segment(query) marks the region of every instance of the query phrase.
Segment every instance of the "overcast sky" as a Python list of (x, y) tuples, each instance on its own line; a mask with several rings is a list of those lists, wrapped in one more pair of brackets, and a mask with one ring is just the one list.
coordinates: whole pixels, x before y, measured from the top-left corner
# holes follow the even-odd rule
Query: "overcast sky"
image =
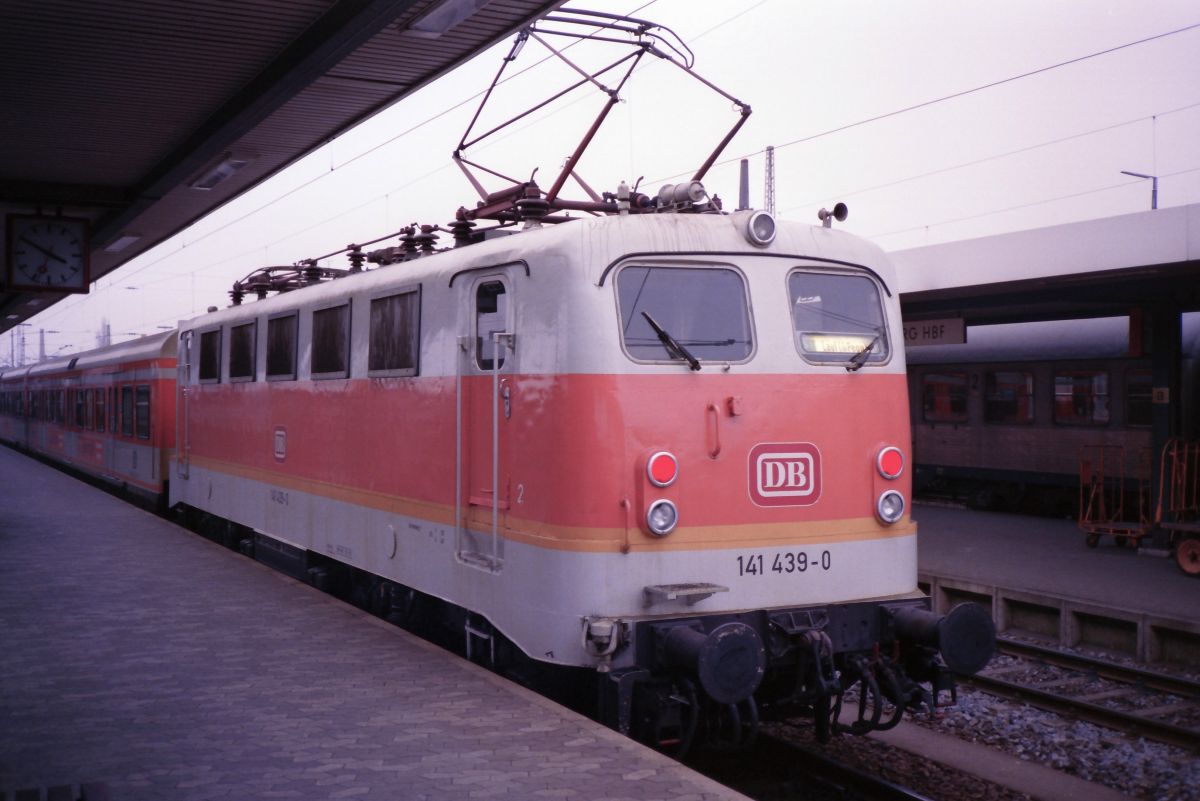
[[(1120, 174), (1122, 169), (1159, 176), (1160, 208), (1200, 202), (1200, 6), (1193, 0), (940, 0), (804, 2), (800, 0), (587, 0), (578, 7), (634, 14), (672, 28), (694, 50), (696, 71), (755, 110), (704, 182), (733, 208), (737, 198), (737, 159), (750, 158), (752, 206), (763, 207), (764, 148), (775, 145), (778, 216), (815, 223), (817, 209), (842, 200), (851, 210), (843, 227), (890, 250), (1147, 210), (1151, 182)], [(231, 282), (266, 264), (288, 264), (386, 234), (412, 222), (447, 223), (457, 208), (478, 198), (449, 157), (508, 46), (506, 41), (96, 283), (89, 295), (70, 298), (30, 321), (27, 357), (36, 358), (37, 331), (45, 328), (48, 353), (92, 348), (103, 318), (110, 321), (115, 341), (152, 332), (227, 301)], [(690, 175), (738, 117), (731, 104), (661, 61), (639, 68), (579, 172), (598, 191), (643, 177), (643, 191)], [(576, 94), (467, 155), (524, 180), (536, 168), (544, 189), (602, 104), (602, 94)], [(524, 73), (498, 91), (496, 110), (512, 114), (566, 84), (568, 73), (548, 62)], [(615, 56), (614, 51), (581, 45), (568, 51), (587, 64)], [(543, 58), (547, 52), (531, 41), (511, 70), (523, 70)]]

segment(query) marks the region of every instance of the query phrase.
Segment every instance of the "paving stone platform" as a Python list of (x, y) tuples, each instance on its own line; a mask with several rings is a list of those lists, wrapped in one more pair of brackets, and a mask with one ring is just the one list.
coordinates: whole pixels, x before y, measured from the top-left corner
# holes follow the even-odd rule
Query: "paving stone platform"
[(385, 799), (560, 798), (690, 801), (744, 798), (642, 746), (374, 618), (9, 449), (0, 447), (0, 794), (30, 788), (103, 782), (114, 801), (204, 799)]

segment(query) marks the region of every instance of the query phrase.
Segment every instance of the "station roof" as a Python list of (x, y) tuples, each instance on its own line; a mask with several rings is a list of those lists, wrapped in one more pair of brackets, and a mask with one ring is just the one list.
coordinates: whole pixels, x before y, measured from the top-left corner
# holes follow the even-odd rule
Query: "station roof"
[(1134, 307), (1164, 305), (1182, 311), (1200, 311), (1200, 203), (891, 252), (899, 277), (902, 311), (905, 320), (962, 316), (968, 325), (1126, 315)]
[[(133, 0), (101, 4), (93, 0), (5, 0), (0, 48), (0, 214), (42, 213), (91, 220), (90, 279), (105, 275), (364, 120), (401, 99), (560, 4), (562, 0)], [(64, 298), (61, 293), (38, 294), (0, 289), (0, 333)], [(4, 232), (0, 229), (0, 252), (7, 254)]]

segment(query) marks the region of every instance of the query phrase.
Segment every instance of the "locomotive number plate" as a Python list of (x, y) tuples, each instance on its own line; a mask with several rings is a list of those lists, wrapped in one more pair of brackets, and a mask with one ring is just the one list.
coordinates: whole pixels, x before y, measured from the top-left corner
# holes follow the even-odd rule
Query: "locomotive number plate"
[(771, 574), (789, 574), (813, 571), (823, 572), (832, 569), (832, 558), (830, 550), (808, 552), (804, 551), (782, 552), (766, 555), (762, 554), (740, 555), (736, 557), (739, 576), (765, 576)]

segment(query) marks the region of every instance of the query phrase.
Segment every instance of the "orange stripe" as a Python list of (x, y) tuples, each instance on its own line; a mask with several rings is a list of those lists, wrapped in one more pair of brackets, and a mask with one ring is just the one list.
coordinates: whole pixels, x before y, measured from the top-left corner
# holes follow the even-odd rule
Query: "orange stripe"
[[(506, 540), (550, 549), (583, 552), (715, 550), (729, 549), (733, 543), (740, 549), (889, 539), (914, 535), (918, 527), (907, 516), (896, 525), (885, 527), (872, 518), (859, 518), (775, 523), (682, 527), (670, 536), (660, 539), (644, 534), (631, 516), (629, 528), (567, 526), (550, 524), (501, 514), (502, 534)], [(193, 457), (190, 464), (213, 472), (270, 485), (322, 498), (450, 526), (454, 526), (454, 507), (303, 478), (279, 472), (247, 467), (209, 458)], [(490, 526), (490, 509), (481, 509), (480, 525)]]

